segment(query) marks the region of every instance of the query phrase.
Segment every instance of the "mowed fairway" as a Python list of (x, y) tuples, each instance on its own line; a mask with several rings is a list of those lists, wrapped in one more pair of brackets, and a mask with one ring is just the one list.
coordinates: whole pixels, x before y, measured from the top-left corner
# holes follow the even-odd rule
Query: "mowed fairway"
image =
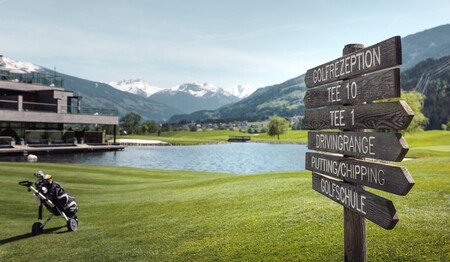
[[(171, 171), (78, 165), (43, 164), (39, 163), (0, 163), (0, 261), (174, 261), (343, 261), (343, 208), (311, 189), (311, 173), (306, 171), (249, 175), (240, 175), (183, 171)], [(450, 155), (438, 153), (436, 157), (425, 157), (403, 162), (412, 174), (416, 184), (407, 196), (398, 196), (374, 190), (370, 190), (393, 201), (400, 221), (393, 230), (385, 230), (369, 221), (367, 223), (368, 261), (450, 261)], [(37, 220), (37, 206), (29, 192), (16, 183), (21, 180), (34, 180), (33, 174), (38, 169), (50, 174), (78, 199), (80, 226), (77, 232), (67, 232), (64, 220), (56, 216), (47, 226), (47, 231), (42, 235), (31, 237), (31, 224)]]

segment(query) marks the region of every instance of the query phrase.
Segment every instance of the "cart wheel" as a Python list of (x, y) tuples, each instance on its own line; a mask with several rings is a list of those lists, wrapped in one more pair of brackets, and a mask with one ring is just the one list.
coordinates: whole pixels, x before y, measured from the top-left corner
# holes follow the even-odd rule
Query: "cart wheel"
[(67, 227), (68, 231), (76, 231), (78, 228), (78, 224), (77, 220), (73, 218), (69, 218), (69, 220), (67, 222)]
[(42, 227), (42, 223), (38, 222), (35, 222), (32, 226), (32, 235), (34, 236), (39, 234), (42, 233), (43, 229)]

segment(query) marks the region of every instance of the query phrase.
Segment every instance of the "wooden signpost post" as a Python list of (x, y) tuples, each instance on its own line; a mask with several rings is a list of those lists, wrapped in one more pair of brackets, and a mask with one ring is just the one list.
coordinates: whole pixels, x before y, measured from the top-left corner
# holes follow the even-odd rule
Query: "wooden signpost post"
[(304, 126), (311, 130), (337, 129), (341, 131), (313, 131), (308, 133), (308, 148), (325, 153), (307, 152), (306, 157), (306, 169), (312, 171), (312, 185), (313, 189), (336, 202), (344, 206), (344, 247), (345, 261), (366, 261), (366, 235), (365, 218), (386, 229), (393, 229), (398, 221), (395, 208), (392, 201), (366, 191), (364, 186), (399, 195), (406, 195), (414, 185), (414, 181), (406, 168), (385, 163), (381, 163), (377, 160), (401, 162), (409, 148), (401, 134), (397, 132), (385, 132), (406, 129), (415, 115), (406, 102), (402, 101), (386, 102), (373, 102), (377, 100), (400, 97), (400, 69), (394, 69), (378, 72), (380, 70), (401, 65), (401, 38), (397, 36), (365, 48), (361, 45), (348, 45), (344, 48), (343, 56), (307, 71), (305, 81), (308, 88), (304, 101), (306, 108)]

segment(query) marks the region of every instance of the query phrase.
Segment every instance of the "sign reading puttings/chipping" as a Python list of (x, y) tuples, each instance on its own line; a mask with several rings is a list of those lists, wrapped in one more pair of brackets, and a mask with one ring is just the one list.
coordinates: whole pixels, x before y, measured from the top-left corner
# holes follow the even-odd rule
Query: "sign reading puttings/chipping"
[(357, 51), (311, 69), (306, 72), (305, 79), (305, 83), (307, 87), (313, 87), (363, 74), (402, 64), (401, 47), (401, 38), (397, 36), (368, 47)]
[(348, 182), (352, 182), (367, 186), (387, 192), (399, 195), (406, 195), (415, 183), (410, 174), (406, 168), (392, 165), (360, 160), (349, 158), (344, 158), (335, 155), (306, 152), (306, 164), (305, 169), (328, 176), (338, 178)]
[(395, 208), (390, 200), (381, 197), (353, 186), (327, 178), (313, 172), (312, 179), (312, 185), (313, 189), (340, 204), (346, 207), (386, 229), (392, 229), (398, 221)]

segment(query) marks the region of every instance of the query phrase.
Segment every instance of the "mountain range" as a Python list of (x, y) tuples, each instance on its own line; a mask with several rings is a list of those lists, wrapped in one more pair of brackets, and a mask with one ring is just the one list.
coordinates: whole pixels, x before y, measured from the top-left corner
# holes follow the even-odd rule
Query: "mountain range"
[(132, 93), (140, 96), (147, 97), (153, 100), (178, 109), (178, 110), (187, 114), (200, 110), (213, 110), (228, 104), (236, 102), (250, 95), (254, 90), (251, 86), (245, 85), (239, 85), (225, 90), (224, 88), (218, 87), (212, 84), (205, 83), (201, 84), (197, 83), (185, 83), (175, 87), (167, 89), (157, 87), (150, 84), (141, 79), (137, 79), (135, 80), (125, 80), (118, 82), (109, 82), (108, 84), (116, 89)]
[(287, 116), (299, 115), (304, 113), (303, 98), (306, 91), (306, 87), (304, 81), (304, 75), (294, 78), (283, 83), (258, 89), (252, 95), (233, 104), (226, 105), (216, 110), (203, 110), (187, 115), (175, 115), (167, 122), (174, 123), (182, 121), (203, 121), (207, 119), (238, 120), (245, 120), (252, 121), (265, 120), (272, 115)]
[[(163, 122), (168, 121), (174, 123), (181, 121), (216, 119), (233, 120), (266, 120), (269, 116), (276, 115), (285, 117), (304, 114), (303, 97), (306, 91), (303, 74), (282, 83), (259, 88), (249, 96), (240, 95), (249, 88), (244, 86), (236, 87), (237, 90), (224, 92), (210, 84), (184, 84), (168, 90), (160, 90), (160, 88), (149, 85), (141, 80), (122, 81), (114, 84), (116, 88), (108, 84), (83, 79), (63, 74), (29, 63), (15, 61), (9, 58), (3, 57), (0, 67), (9, 70), (15, 70), (19, 73), (34, 72), (45, 72), (58, 75), (64, 78), (65, 88), (83, 97), (82, 107), (100, 107), (117, 109), (120, 117), (132, 111), (140, 114), (143, 118)], [(402, 53), (403, 57), (402, 74), (402, 82), (417, 86), (424, 72), (432, 70), (439, 65), (431, 65), (443, 57), (450, 55), (450, 25), (447, 24), (410, 35), (402, 38)], [(206, 91), (201, 89), (213, 89), (219, 94), (225, 94), (229, 97), (214, 98), (213, 102), (196, 107), (202, 100), (189, 100), (193, 98), (202, 99), (214, 97)], [(440, 95), (434, 95), (434, 100), (428, 100), (425, 104), (425, 111), (432, 107)], [(418, 63), (430, 58), (434, 58), (419, 68), (429, 68), (423, 71), (414, 68)], [(440, 78), (436, 83), (447, 85), (447, 78)], [(180, 105), (181, 101), (188, 101), (196, 106)], [(178, 102), (168, 102), (169, 97), (173, 99)], [(444, 121), (447, 116), (442, 116), (439, 121)], [(436, 129), (437, 122), (431, 126)]]
[(129, 79), (131, 80), (124, 80), (117, 82), (112, 81), (107, 83), (109, 85), (119, 90), (135, 94), (140, 96), (147, 97), (151, 96), (153, 94), (162, 90), (164, 90), (162, 88), (154, 86), (148, 83), (141, 79), (137, 79), (133, 80)]
[[(180, 121), (204, 121), (208, 119), (228, 119), (266, 120), (269, 116), (276, 115), (284, 117), (290, 117), (296, 115), (302, 115), (305, 109), (303, 105), (303, 97), (306, 91), (306, 87), (304, 83), (304, 74), (280, 84), (261, 88), (248, 97), (236, 103), (228, 105), (212, 111), (200, 111), (187, 115), (175, 115), (170, 118), (169, 122), (176, 123)], [(425, 59), (433, 58), (435, 59), (450, 55), (450, 24), (440, 26), (407, 36), (402, 38), (402, 57), (403, 63), (401, 67), (404, 72), (413, 67)], [(431, 105), (431, 101), (425, 104), (425, 112)], [(436, 124), (428, 126), (435, 128)], [(422, 72), (417, 72), (417, 74), (422, 74)], [(445, 120), (445, 117), (440, 120)], [(417, 80), (421, 77), (419, 75)]]
[(152, 99), (172, 106), (186, 113), (190, 113), (201, 110), (213, 110), (225, 105), (239, 101), (240, 98), (227, 92), (222, 88), (209, 84), (186, 83), (171, 89), (166, 89), (153, 94), (149, 97)]
[(64, 79), (64, 88), (69, 91), (73, 91), (75, 95), (82, 97), (81, 103), (83, 108), (91, 111), (99, 109), (113, 109), (117, 110), (120, 117), (130, 112), (135, 112), (139, 114), (145, 119), (151, 119), (159, 121), (164, 121), (168, 119), (174, 114), (179, 114), (184, 112), (177, 109), (150, 99), (127, 92), (121, 91), (110, 86), (104, 83), (95, 82), (64, 74), (27, 62), (21, 62), (5, 57), (1, 57), (0, 62), (0, 69), (9, 71), (15, 73), (31, 73), (35, 72), (60, 77)]
[(437, 59), (450, 54), (450, 24), (448, 24), (439, 26), (410, 35), (402, 38), (402, 58), (403, 62), (402, 65), (402, 69), (407, 69), (412, 67), (422, 61), (429, 58)]
[(247, 96), (253, 91), (252, 87), (240, 85), (228, 90), (209, 84), (203, 84), (189, 83), (180, 85), (170, 89), (164, 89), (153, 86), (140, 79), (106, 83), (96, 82), (56, 72), (29, 62), (22, 62), (6, 57), (1, 57), (0, 65), (0, 69), (9, 71), (15, 73), (31, 73), (35, 72), (45, 74), (53, 75), (64, 79), (64, 89), (73, 91), (75, 95), (83, 97), (82, 102), (82, 107), (86, 109), (116, 109), (121, 117), (130, 112), (136, 112), (145, 119), (161, 122), (167, 121), (172, 115), (179, 114), (186, 114), (200, 110), (211, 110), (216, 109), (224, 105), (238, 101), (243, 97)]
[(425, 95), (424, 107), (422, 111), (424, 115), (428, 118), (429, 122), (426, 128), (429, 129), (441, 129), (441, 124), (447, 124), (450, 120), (450, 55), (437, 59), (429, 58), (422, 61), (413, 67), (405, 71), (401, 75), (401, 85), (404, 90), (415, 90)]
[(215, 85), (206, 83), (202, 84), (196, 83), (187, 83), (171, 88), (163, 88), (152, 85), (142, 79), (132, 79), (128, 80), (124, 80), (117, 82), (112, 81), (107, 83), (111, 86), (122, 91), (128, 92), (145, 97), (149, 97), (156, 93), (171, 90), (172, 95), (174, 92), (172, 91), (177, 91), (189, 93), (197, 97), (202, 97), (205, 93), (216, 92), (224, 94), (228, 96), (233, 96), (237, 97), (241, 99), (246, 97), (253, 93), (256, 89), (248, 85), (239, 85), (229, 88), (225, 89), (220, 87), (216, 87)]

